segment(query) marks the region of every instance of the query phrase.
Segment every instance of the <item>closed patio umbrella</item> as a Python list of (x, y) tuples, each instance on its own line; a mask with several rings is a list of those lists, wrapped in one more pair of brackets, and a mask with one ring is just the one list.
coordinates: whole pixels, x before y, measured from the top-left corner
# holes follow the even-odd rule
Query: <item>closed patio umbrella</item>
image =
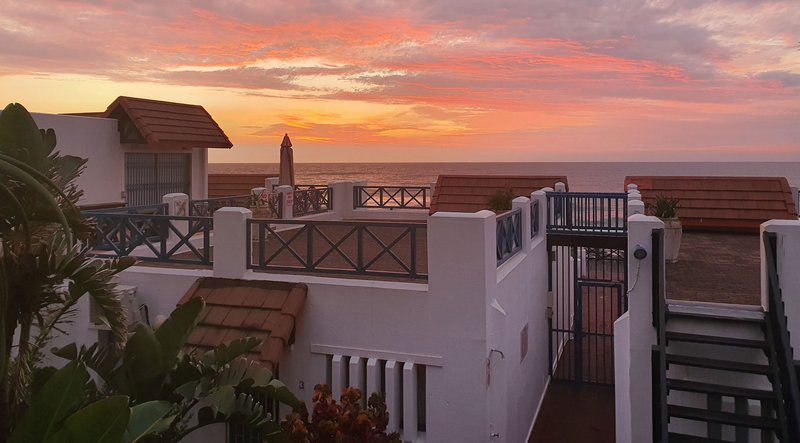
[(295, 182), (292, 144), (287, 134), (286, 133), (281, 144), (279, 176), (279, 185), (287, 185), (294, 186)]

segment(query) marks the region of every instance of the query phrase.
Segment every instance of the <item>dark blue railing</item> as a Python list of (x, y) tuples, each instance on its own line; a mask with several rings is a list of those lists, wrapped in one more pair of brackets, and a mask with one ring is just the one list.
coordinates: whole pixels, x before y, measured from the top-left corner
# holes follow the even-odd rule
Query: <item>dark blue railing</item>
[(248, 208), (252, 205), (253, 197), (249, 194), (245, 195), (240, 195), (194, 200), (190, 200), (189, 203), (188, 215), (205, 217), (212, 216), (215, 211), (224, 207), (243, 207)]
[(627, 231), (627, 193), (589, 193), (567, 192), (547, 192), (547, 233), (606, 235), (625, 235)]
[(498, 216), (496, 220), (496, 250), (497, 266), (501, 265), (520, 250), (522, 246), (522, 216), (521, 209), (517, 208)]
[(354, 186), (354, 209), (361, 208), (416, 209), (429, 209), (430, 205), (429, 200), (430, 188), (422, 186)]
[(95, 214), (107, 214), (111, 213), (116, 214), (132, 214), (145, 215), (149, 214), (156, 215), (166, 215), (168, 212), (168, 206), (165, 202), (160, 204), (131, 206), (127, 206), (115, 208), (107, 208), (82, 211), (85, 216), (91, 216)]
[(535, 199), (530, 201), (530, 218), (531, 222), (530, 229), (531, 230), (530, 234), (531, 238), (535, 237), (539, 234), (540, 230), (540, 221), (539, 200)]
[(113, 258), (127, 256), (135, 256), (141, 260), (193, 264), (212, 264), (210, 239), (213, 228), (213, 217), (182, 216), (115, 212), (84, 213), (96, 221), (96, 233), (92, 247), (93, 256)]
[(388, 222), (303, 220), (294, 219), (290, 220), (247, 220), (246, 255), (249, 269), (259, 270), (394, 277), (416, 279), (427, 279), (426, 229), (426, 223), (408, 223)]
[(321, 188), (313, 187), (300, 190), (295, 190), (293, 197), (293, 217), (299, 217), (328, 211), (332, 209), (332, 188), (328, 187)]

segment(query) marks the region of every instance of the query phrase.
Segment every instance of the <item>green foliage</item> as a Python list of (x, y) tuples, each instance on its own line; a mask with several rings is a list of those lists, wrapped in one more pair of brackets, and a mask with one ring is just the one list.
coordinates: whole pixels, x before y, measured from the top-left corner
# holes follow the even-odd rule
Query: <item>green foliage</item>
[[(102, 261), (91, 258), (85, 242), (94, 229), (75, 206), (83, 193), (74, 185), (87, 161), (78, 157), (61, 155), (56, 149), (57, 139), (53, 129), (40, 130), (27, 110), (20, 104), (9, 104), (0, 115), (0, 441), (4, 440), (30, 403), (33, 371), (51, 334), (68, 321), (79, 299), (87, 293), (99, 308), (117, 343), (122, 347), (127, 336), (125, 316), (115, 290), (114, 276), (132, 264), (133, 260)], [(13, 359), (11, 349), (16, 349)]]
[[(300, 407), (300, 401), (264, 367), (246, 358), (246, 354), (259, 346), (260, 339), (246, 338), (221, 345), (201, 355), (183, 352), (189, 335), (196, 324), (204, 306), (202, 298), (195, 298), (176, 309), (156, 332), (144, 325), (138, 325), (129, 339), (121, 356), (97, 345), (79, 348), (74, 344), (52, 350), (54, 354), (89, 368), (105, 383), (100, 395), (121, 394), (128, 396), (132, 405), (131, 419), (125, 441), (134, 441), (138, 438), (161, 441), (178, 441), (199, 427), (224, 422), (250, 426), (265, 433), (268, 439), (276, 439), (282, 435), (279, 425), (268, 415), (263, 405), (253, 395), (258, 393), (294, 408)], [(193, 418), (198, 418), (198, 423), (194, 425)]]
[[(270, 372), (248, 361), (244, 356), (261, 343), (253, 339), (237, 340), (200, 356), (182, 352), (204, 306), (200, 298), (179, 307), (157, 331), (140, 324), (129, 338), (125, 314), (115, 289), (114, 276), (135, 263), (135, 259), (103, 260), (91, 258), (87, 244), (94, 227), (75, 207), (82, 193), (73, 183), (86, 165), (83, 159), (58, 154), (55, 132), (39, 130), (30, 114), (19, 104), (8, 105), (0, 116), (0, 441), (23, 442), (92, 442), (178, 441), (193, 430), (211, 423), (228, 422), (254, 426), (272, 440), (281, 437), (280, 429), (252, 394), (263, 393), (295, 408), (301, 403)], [(115, 342), (111, 347), (70, 345), (52, 351), (71, 362), (58, 370), (33, 370), (53, 332), (69, 320), (79, 299), (87, 293), (101, 310), (101, 318), (111, 329)], [(103, 380), (98, 389), (92, 379)], [(11, 357), (11, 348), (16, 348), (15, 357)]]
[(487, 203), (488, 208), (495, 213), (499, 213), (511, 210), (512, 206), (512, 201), (515, 197), (514, 193), (512, 189), (504, 189), (496, 191), (488, 200)]
[(373, 393), (368, 400), (366, 410), (361, 405), (362, 393), (356, 388), (345, 388), (338, 404), (334, 399), (330, 387), (324, 384), (315, 385), (313, 400), (314, 405), (311, 422), (304, 406), (285, 417), (281, 425), (292, 443), (312, 443), (357, 442), (377, 443), (400, 442), (399, 433), (386, 433), (389, 417), (384, 398), (377, 393)]
[(677, 213), (680, 208), (680, 200), (676, 198), (671, 198), (660, 194), (656, 196), (654, 204), (648, 204), (648, 211), (653, 215), (663, 220), (677, 219)]

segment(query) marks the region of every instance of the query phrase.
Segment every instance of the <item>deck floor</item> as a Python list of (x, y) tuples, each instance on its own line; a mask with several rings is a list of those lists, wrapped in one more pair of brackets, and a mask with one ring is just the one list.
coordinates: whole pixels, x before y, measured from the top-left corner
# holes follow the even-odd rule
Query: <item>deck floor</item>
[(578, 385), (562, 382), (552, 381), (549, 386), (537, 418), (529, 443), (540, 443), (561, 442), (565, 443), (580, 442), (613, 443), (615, 439), (614, 387), (591, 385)]
[(668, 263), (666, 267), (666, 296), (671, 299), (733, 304), (754, 305), (760, 304), (760, 240), (758, 235), (742, 235), (719, 233), (707, 233), (685, 232), (677, 263)]

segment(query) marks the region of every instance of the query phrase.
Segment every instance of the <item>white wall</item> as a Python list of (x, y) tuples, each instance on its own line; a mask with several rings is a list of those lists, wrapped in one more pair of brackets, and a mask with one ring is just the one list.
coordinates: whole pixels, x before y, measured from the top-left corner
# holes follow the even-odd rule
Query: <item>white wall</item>
[[(790, 338), (795, 360), (800, 360), (800, 273), (797, 272), (800, 267), (800, 221), (794, 220), (772, 220), (761, 225), (762, 232), (768, 232), (775, 233), (777, 237), (778, 274)], [(768, 277), (764, 255), (764, 250), (762, 244), (762, 305), (765, 309), (768, 307), (767, 300), (768, 295), (766, 283)]]
[[(490, 295), (487, 323), (489, 338), (488, 348), (500, 349), (506, 355), (502, 362), (506, 374), (502, 377), (506, 384), (496, 396), (497, 402), (489, 413), (494, 422), (505, 421), (495, 430), (500, 432), (500, 441), (513, 442), (526, 441), (545, 390), (549, 375), (548, 366), (547, 282), (548, 262), (545, 234), (541, 232), (527, 250), (517, 254), (499, 268), (496, 284)], [(526, 324), (528, 328), (528, 349), (525, 358), (521, 358), (521, 333)], [(497, 355), (492, 355), (492, 369), (498, 362)], [(491, 306), (495, 299), (503, 313)], [(497, 376), (499, 371), (492, 370), (493, 379)]]
[(123, 201), (122, 195), (125, 188), (125, 152), (190, 153), (192, 157), (191, 199), (203, 199), (207, 197), (207, 149), (165, 150), (158, 150), (122, 148), (119, 142), (118, 121), (113, 119), (55, 114), (31, 113), (40, 129), (54, 128), (57, 138), (57, 149), (64, 154), (73, 155), (88, 159), (85, 171), (76, 183), (84, 192), (84, 197), (79, 203), (83, 205), (118, 202)]
[(33, 118), (41, 129), (53, 128), (57, 134), (57, 150), (67, 154), (89, 159), (83, 174), (77, 181), (78, 187), (85, 192), (80, 204), (96, 204), (122, 201), (122, 193), (124, 189), (124, 154), (120, 147), (117, 119), (111, 119), (54, 114), (32, 113)]

